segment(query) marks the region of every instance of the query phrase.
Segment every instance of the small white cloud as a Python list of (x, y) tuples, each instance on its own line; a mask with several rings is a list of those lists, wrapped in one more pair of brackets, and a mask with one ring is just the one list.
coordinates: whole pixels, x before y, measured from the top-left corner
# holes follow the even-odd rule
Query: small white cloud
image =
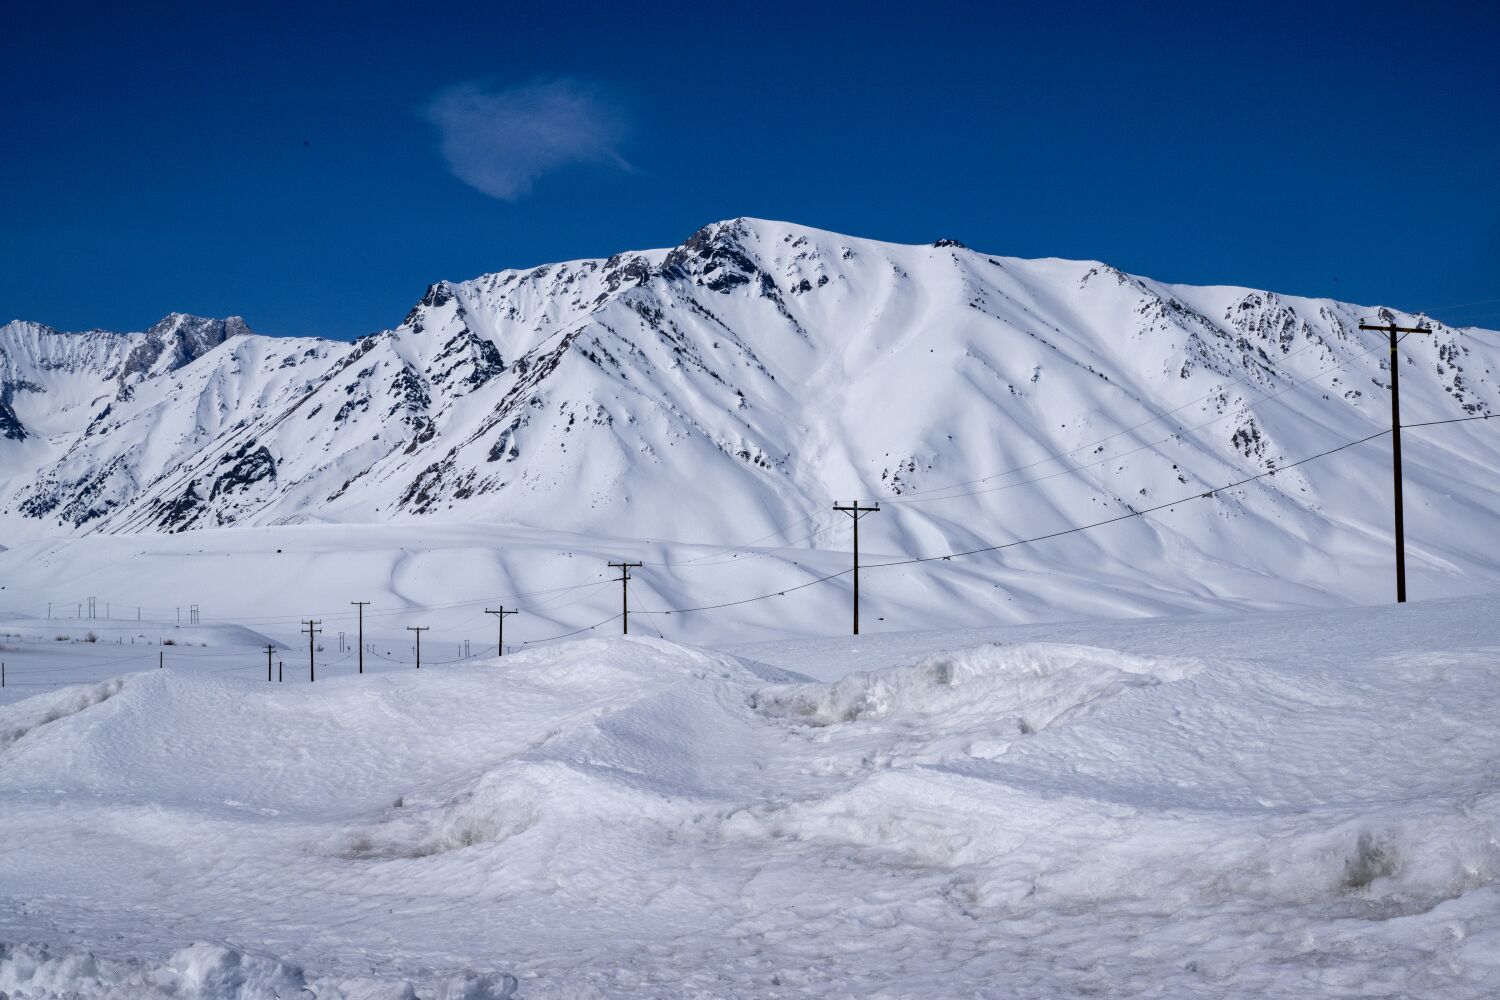
[(553, 170), (573, 163), (603, 163), (630, 169), (616, 149), (628, 129), (623, 115), (593, 86), (561, 77), (495, 90), (476, 84), (463, 84), (440, 92), (423, 113), (440, 130), (440, 149), (455, 177), (494, 198), (513, 201), (528, 193), (536, 179)]

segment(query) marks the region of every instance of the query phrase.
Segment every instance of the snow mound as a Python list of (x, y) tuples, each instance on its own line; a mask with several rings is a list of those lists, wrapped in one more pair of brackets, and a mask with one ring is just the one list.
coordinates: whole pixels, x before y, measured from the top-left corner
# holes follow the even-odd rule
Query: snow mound
[(126, 677), (117, 677), (95, 684), (74, 686), (32, 697), (0, 714), (0, 751), (39, 728), (85, 711), (117, 695), (125, 685)]
[(33, 942), (0, 950), (0, 991), (15, 997), (340, 998), (534, 997), (1005, 996), (1319, 997), (1500, 995), (1500, 712), (1500, 616), (1492, 599), (1374, 613), (1318, 612), (1235, 627), (1219, 617), (1158, 622), (1115, 650), (1102, 626), (1072, 642), (965, 646), (955, 634), (866, 645), (873, 670), (821, 684), (719, 653), (641, 637), (595, 639), (464, 665), (282, 685), (169, 669), (69, 691), (0, 707), (0, 729), (34, 728), (0, 750), (0, 940)]

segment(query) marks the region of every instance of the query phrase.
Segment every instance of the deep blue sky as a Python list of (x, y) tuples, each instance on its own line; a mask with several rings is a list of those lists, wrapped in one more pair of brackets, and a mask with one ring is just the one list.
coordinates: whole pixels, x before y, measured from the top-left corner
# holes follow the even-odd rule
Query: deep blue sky
[[(241, 315), (262, 332), (347, 337), (396, 324), (432, 280), (678, 242), (706, 222), (745, 214), (906, 243), (951, 236), (990, 253), (1097, 258), (1165, 280), (1246, 285), (1430, 310), (1445, 320), (1500, 326), (1500, 301), (1436, 309), (1500, 296), (1500, 20), (1493, 4), (726, 4), (531, 4), (406, 7), (261, 4), (236, 15), (210, 5), (12, 5), (5, 18), (6, 56), (0, 63), (0, 319), (29, 318), (64, 328), (141, 329), (169, 311)], [(488, 195), (450, 170), (435, 120), (457, 129), (461, 167)], [(529, 149), (546, 133), (556, 154)]]

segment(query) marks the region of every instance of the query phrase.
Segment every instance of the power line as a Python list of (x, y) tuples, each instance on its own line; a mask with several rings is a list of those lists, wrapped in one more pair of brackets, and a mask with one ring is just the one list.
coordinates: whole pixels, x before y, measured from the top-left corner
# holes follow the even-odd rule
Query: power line
[(1430, 315), (1432, 310), (1456, 309), (1468, 306), (1483, 305), (1494, 303), (1500, 303), (1500, 298), (1490, 298), (1492, 299), (1478, 300), (1470, 302), (1435, 306), (1428, 310), (1422, 310), (1423, 314)]
[[(933, 496), (925, 495), (972, 485), (1033, 468), (1109, 441), (1165, 418), (1248, 380), (1248, 374), (1178, 407), (1102, 438), (1070, 450), (1049, 455), (1029, 463), (972, 480), (897, 495), (881, 496), (890, 504), (914, 504), (988, 494), (1032, 484), (1109, 463), (1166, 442), (1184, 432), (1191, 432), (1235, 416), (1264, 402), (1276, 399), (1329, 373), (1343, 368), (1380, 349), (1372, 348), (1292, 383), (1279, 391), (1249, 402), (1239, 408), (1120, 453), (1035, 478), (974, 491)], [(481, 599), (429, 604), (409, 604), (387, 611), (370, 613), (372, 618), (388, 618), (419, 610), (450, 610), (456, 608), (481, 606), (487, 602)], [(503, 600), (572, 592), (610, 582), (606, 579), (504, 595)], [(213, 621), (265, 625), (289, 624), (303, 620), (282, 616), (219, 617)], [(717, 555), (740, 550), (811, 520), (815, 515), (809, 515), (757, 540), (717, 551)], [(1327, 347), (1322, 341), (1315, 341), (1280, 359), (1279, 364), (1316, 347)], [(321, 620), (338, 621), (357, 616), (345, 612), (328, 614)], [(651, 564), (684, 567), (699, 560), (687, 560), (679, 563), (665, 562)], [(806, 538), (814, 537), (820, 528)]]
[[(1299, 460), (1207, 490), (1143, 509), (1132, 509), (1126, 514), (1033, 537), (948, 553), (875, 563), (866, 568), (874, 569), (950, 560), (1038, 542), (1094, 529), (1156, 512), (1198, 499), (1204, 499), (1315, 461), (1382, 436), (1389, 432), (1383, 429)], [(696, 613), (743, 605), (786, 595), (852, 573), (851, 568), (815, 577), (801, 583), (750, 597), (698, 606), (647, 610), (642, 608), (637, 613), (647, 615)], [(564, 639), (590, 631), (624, 616), (628, 609), (628, 603), (625, 610), (595, 623), (553, 635), (523, 641), (518, 645), (527, 646)], [(1479, 414), (1464, 417), (1404, 424), (1407, 430), (1492, 419), (1500, 414)], [(126, 657), (115, 660), (57, 669), (66, 671), (85, 670), (133, 659)], [(223, 653), (205, 653), (200, 656), (244, 655), (239, 652), (227, 651)], [(449, 606), (460, 606), (476, 602), (452, 602)], [(582, 586), (593, 587), (605, 581), (596, 581)], [(377, 653), (383, 659), (399, 662)]]
[[(907, 503), (928, 502), (916, 498), (983, 482), (1022, 471), (1096, 447), (1146, 426), (1166, 419), (1174, 414), (1220, 394), (1233, 387), (1249, 381), (1254, 373), (1248, 372), (1239, 378), (1227, 383), (1221, 383), (1213, 390), (1187, 402), (1106, 436), (1066, 451), (1053, 453), (1028, 463), (971, 480), (899, 493), (880, 493), (871, 496), (892, 503)], [(815, 514), (810, 514), (800, 520), (792, 522), (756, 539), (732, 546), (721, 547), (715, 552), (691, 560), (651, 562), (646, 565), (678, 568), (688, 566), (719, 555), (743, 551), (761, 542), (786, 532), (814, 518)], [(1251, 401), (1232, 413), (1227, 413), (1185, 430), (1196, 430), (1255, 407), (1258, 403), (1273, 399), (1328, 372), (1343, 368), (1374, 351), (1363, 351), (1340, 363), (1294, 383), (1280, 392)], [(1315, 348), (1330, 348), (1326, 341), (1316, 340), (1272, 362), (1267, 366), (1278, 371), (1284, 371), (1282, 366), (1289, 360)], [(1151, 445), (1149, 444), (1078, 468), (1087, 468), (1124, 457)], [(793, 545), (819, 534), (820, 527), (810, 535), (788, 542)], [(978, 495), (986, 490), (973, 493), (954, 494), (953, 497)], [(1013, 485), (1023, 485), (1041, 480), (1035, 479)], [(714, 562), (707, 565), (720, 565), (724, 562)]]
[[(1293, 462), (1205, 491), (1143, 509), (1132, 509), (1126, 514), (1033, 537), (948, 553), (869, 564), (868, 569), (878, 569), (948, 560), (1021, 546), (1094, 529), (1139, 517), (1199, 499), (1208, 499), (1218, 494), (1326, 457), (1386, 435), (1389, 430), (1381, 430)], [(781, 596), (849, 574), (853, 570), (845, 569), (791, 587), (746, 598), (709, 605), (644, 612), (650, 614), (685, 614), (741, 605)], [(1410, 428), (1435, 426), (1496, 418), (1500, 413), (1473, 416), (1405, 425)]]
[[(878, 499), (896, 502), (902, 498), (915, 497), (973, 485), (1026, 470), (1106, 443), (1119, 437), (1164, 419), (1206, 400), (1222, 394), (1228, 389), (1248, 381), (1254, 373), (1248, 373), (1239, 378), (1219, 385), (1209, 392), (1131, 426), (1069, 450), (1048, 455), (1025, 464), (970, 480), (918, 490), (911, 490), (900, 493), (877, 494)], [(1294, 383), (1285, 390), (1248, 403), (1240, 409), (1251, 409), (1260, 402), (1278, 397), (1293, 388), (1333, 370), (1344, 367), (1374, 351), (1363, 351), (1340, 363)], [(1282, 364), (1316, 347), (1329, 348), (1323, 341), (1314, 341), (1287, 355), (1269, 366), (1279, 371)], [(1230, 414), (1224, 414), (1191, 430), (1225, 418)]]
[[(1270, 470), (1232, 482), (1208, 491), (1138, 510), (1132, 509), (1129, 513), (1112, 518), (1047, 534), (1000, 544), (944, 554), (872, 564), (869, 568), (874, 569), (952, 559), (1028, 544), (1109, 525), (1200, 499), (1207, 499), (1221, 493), (1320, 459), (1386, 435), (1390, 431), (1382, 430)], [(1488, 414), (1476, 416), (1405, 425), (1409, 428), (1432, 426), (1486, 419), (1499, 415)]]
[[(652, 630), (657, 632), (659, 638), (665, 638), (660, 629), (654, 626), (650, 626)], [(645, 611), (644, 606), (636, 594), (636, 601), (638, 606), (643, 613)], [(630, 587), (628, 580), (625, 585), (633, 595), (635, 593), (634, 589)]]
[[(1275, 393), (1260, 398), (1238, 409), (1226, 412), (1195, 425), (1181, 428), (1162, 438), (1144, 443), (1124, 452), (1114, 454), (1092, 462), (1063, 469), (1030, 479), (974, 491), (933, 496), (905, 494), (891, 498), (881, 497), (885, 503), (903, 505), (927, 503), (998, 492), (1036, 483), (1107, 464), (1167, 442), (1184, 433), (1190, 433), (1239, 415), (1255, 406), (1281, 397), (1331, 372), (1342, 369), (1361, 358), (1377, 352), (1380, 348), (1372, 348), (1289, 385)], [(1021, 471), (1083, 449), (1038, 461), (1010, 471)], [(1147, 421), (1111, 436), (1116, 437), (1151, 422)], [(997, 478), (1007, 472), (985, 478)], [(975, 480), (965, 485), (985, 481)]]

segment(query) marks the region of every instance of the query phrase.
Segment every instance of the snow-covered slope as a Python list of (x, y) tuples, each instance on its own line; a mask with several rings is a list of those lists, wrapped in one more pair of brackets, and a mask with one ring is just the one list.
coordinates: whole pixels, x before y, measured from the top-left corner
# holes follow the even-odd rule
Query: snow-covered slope
[(1382, 608), (1169, 619), (781, 644), (736, 656), (649, 639), (588, 640), (469, 665), (269, 685), (257, 676), (169, 666), (0, 706), (0, 990), (19, 997), (377, 998), (1176, 997), (1494, 997), (1500, 989), (1500, 712), (1500, 603), (1487, 596)]
[[(46, 533), (173, 531), (216, 525), (443, 520), (500, 522), (602, 537), (845, 548), (848, 519), (827, 509), (832, 498), (882, 498), (886, 508), (864, 528), (872, 550), (923, 556), (1035, 535), (1201, 492), (1379, 431), (1389, 421), (1383, 342), (1356, 329), (1361, 318), (1407, 314), (1239, 288), (1168, 286), (1096, 263), (992, 257), (949, 242), (901, 247), (776, 222), (742, 219), (708, 226), (678, 247), (435, 284), (398, 327), (349, 344), (249, 336), (235, 320), (208, 336), (182, 338), (180, 317), (158, 335), (58, 334), (18, 322), (1, 329), (0, 535), (7, 544)], [(1156, 518), (1051, 543), (1042, 564), (1207, 597), (1254, 579), (1290, 581), (1287, 596), (1363, 598), (1389, 557), (1388, 453), (1379, 441)], [(1500, 434), (1482, 421), (1413, 432), (1407, 450), (1413, 572), (1455, 587), (1500, 581), (1500, 555), (1472, 543), (1494, 529), (1488, 497), (1500, 486)], [(1433, 325), (1436, 332), (1403, 344), (1404, 417), (1410, 423), (1500, 412), (1500, 336)], [(164, 347), (144, 363), (128, 345), (141, 338)]]

